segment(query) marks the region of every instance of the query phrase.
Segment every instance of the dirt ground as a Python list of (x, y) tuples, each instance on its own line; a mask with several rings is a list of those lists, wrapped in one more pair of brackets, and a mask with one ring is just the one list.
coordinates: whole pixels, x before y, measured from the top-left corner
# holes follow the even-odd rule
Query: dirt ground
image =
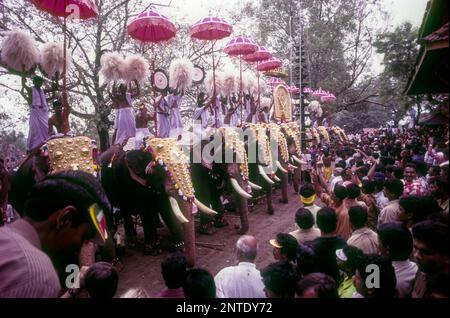
[[(279, 203), (281, 192), (276, 190), (273, 197), (274, 208), (275, 212), (272, 216), (267, 214), (265, 201), (264, 199), (249, 209), (249, 221), (250, 227), (248, 234), (255, 236), (259, 242), (259, 250), (255, 265), (260, 269), (274, 261), (272, 254), (272, 248), (268, 241), (280, 232), (288, 232), (294, 230), (294, 219), (296, 210), (301, 206), (299, 198), (290, 186), (289, 191), (289, 204), (283, 204)], [(196, 234), (196, 241), (200, 243), (196, 247), (197, 262), (195, 267), (207, 269), (211, 274), (216, 275), (222, 268), (236, 264), (234, 246), (239, 236), (235, 228), (235, 224), (239, 224), (239, 218), (237, 214), (227, 213), (226, 218), (230, 224), (223, 228), (217, 229), (216, 233), (209, 236)], [(119, 287), (117, 294), (119, 296), (131, 288), (141, 287), (147, 290), (152, 297), (165, 288), (160, 271), (161, 261), (170, 253), (165, 251), (161, 256), (144, 256), (141, 247), (137, 245), (136, 249), (127, 249), (122, 259), (124, 269), (120, 272)], [(163, 242), (167, 239), (168, 231), (164, 227), (158, 230)], [(224, 246), (217, 248), (205, 247), (201, 242), (218, 244)]]

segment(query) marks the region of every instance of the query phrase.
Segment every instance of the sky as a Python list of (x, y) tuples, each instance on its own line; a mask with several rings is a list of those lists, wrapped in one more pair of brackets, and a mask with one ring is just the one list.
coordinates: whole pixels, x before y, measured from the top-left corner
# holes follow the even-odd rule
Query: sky
[[(170, 8), (159, 7), (157, 10), (171, 18), (175, 21), (182, 21), (190, 24), (194, 23), (203, 17), (208, 15), (209, 13), (221, 16), (221, 12), (224, 12), (228, 8), (244, 3), (243, 0), (158, 0), (153, 2), (164, 4), (171, 4)], [(415, 26), (420, 27), (426, 6), (427, 0), (382, 0), (383, 5), (390, 15), (390, 19), (388, 22), (390, 30), (405, 21), (409, 21)], [(4, 88), (0, 87), (0, 112), (5, 111), (12, 117), (14, 121), (22, 127), (25, 134), (28, 134), (27, 122), (21, 122), (20, 117), (26, 115), (21, 112), (17, 112), (17, 107), (9, 105), (5, 96)], [(374, 53), (373, 60), (372, 73), (379, 74), (383, 69), (381, 62), (383, 57)], [(384, 20), (379, 23), (386, 23)]]

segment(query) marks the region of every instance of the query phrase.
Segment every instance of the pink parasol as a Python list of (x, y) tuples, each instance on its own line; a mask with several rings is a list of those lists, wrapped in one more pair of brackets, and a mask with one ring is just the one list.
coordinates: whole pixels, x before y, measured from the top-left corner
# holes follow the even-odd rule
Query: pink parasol
[[(153, 10), (147, 10), (142, 12), (128, 25), (127, 30), (130, 37), (139, 41), (142, 43), (152, 43), (152, 52), (154, 55), (154, 43), (158, 43), (172, 39), (176, 34), (176, 26), (166, 17)], [(158, 136), (157, 120), (156, 97), (155, 81), (152, 79), (152, 87), (155, 111), (154, 114), (154, 119), (156, 136)], [(152, 65), (152, 73), (155, 74), (155, 62), (153, 58)]]
[(269, 59), (272, 58), (272, 54), (264, 47), (260, 46), (258, 50), (255, 52), (251, 54), (245, 55), (243, 58), (244, 61), (249, 62), (261, 62)]
[(308, 94), (312, 94), (314, 91), (312, 88), (306, 87), (303, 89), (303, 93)]
[(273, 89), (279, 85), (282, 85), (287, 86), (286, 82), (283, 80), (279, 78), (272, 78), (268, 81), (268, 85)]
[[(247, 62), (252, 63), (265, 61), (266, 60), (272, 58), (272, 54), (264, 47), (260, 46), (258, 50), (255, 52), (251, 54), (246, 55), (242, 58)], [(260, 109), (260, 75), (259, 72), (257, 77), (258, 79), (258, 106)]]
[(157, 43), (170, 40), (172, 38), (176, 35), (176, 28), (174, 24), (166, 17), (154, 11), (148, 10), (141, 13), (128, 25), (127, 30), (129, 35), (134, 39), (147, 43)]
[(41, 10), (49, 13), (53, 15), (59, 17), (66, 17), (69, 15), (73, 14), (73, 10), (71, 7), (77, 6), (79, 10), (79, 19), (85, 20), (97, 17), (99, 13), (96, 4), (91, 0), (30, 0), (30, 2), (37, 6)]
[(296, 94), (300, 93), (300, 89), (297, 86), (293, 85), (288, 88), (290, 89), (288, 89), (291, 94)]
[(243, 103), (242, 98), (243, 100), (242, 76), (242, 56), (251, 54), (256, 52), (259, 48), (257, 44), (251, 39), (244, 36), (239, 36), (228, 42), (224, 49), (225, 53), (231, 56), (239, 56), (240, 82), (240, 95), (239, 99), (241, 111), (241, 126), (243, 121)]
[(264, 61), (258, 64), (257, 69), (259, 71), (265, 72), (266, 71), (270, 71), (281, 67), (283, 64), (281, 60), (274, 58), (271, 59), (266, 61)]
[(232, 34), (233, 28), (229, 23), (218, 17), (207, 17), (200, 20), (193, 25), (190, 30), (190, 37), (200, 40), (207, 40), (211, 41), (224, 39)]
[[(190, 32), (191, 37), (195, 39), (212, 41), (212, 58), (213, 80), (213, 94), (216, 94), (216, 82), (215, 63), (214, 46), (216, 41), (223, 39), (231, 35), (233, 28), (229, 23), (218, 17), (210, 17), (212, 16), (201, 19), (197, 22), (191, 27)], [(216, 115), (216, 123), (217, 121), (217, 113)]]
[(69, 116), (69, 111), (67, 97), (67, 81), (66, 58), (66, 45), (67, 39), (66, 35), (67, 23), (67, 18), (71, 16), (78, 19), (85, 20), (97, 17), (99, 13), (96, 4), (91, 0), (28, 0), (41, 10), (51, 14), (51, 15), (64, 18), (63, 24), (64, 42), (64, 49), (63, 56), (64, 60), (63, 71), (63, 109), (62, 113), (63, 123), (63, 133), (66, 134), (70, 129), (68, 120)]
[(312, 93), (313, 97), (320, 98), (327, 95), (328, 93), (323, 90), (320, 87), (319, 89), (315, 91)]
[(332, 102), (336, 100), (336, 98), (334, 94), (328, 93), (328, 94), (322, 97), (322, 101), (325, 102)]

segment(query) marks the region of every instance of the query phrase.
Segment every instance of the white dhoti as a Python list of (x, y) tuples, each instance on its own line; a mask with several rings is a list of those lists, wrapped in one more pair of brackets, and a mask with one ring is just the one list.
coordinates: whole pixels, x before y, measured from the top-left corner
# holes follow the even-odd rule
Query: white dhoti
[(116, 134), (116, 138), (113, 144), (121, 144), (127, 139), (132, 138), (136, 136), (136, 127), (134, 109), (131, 107), (122, 108), (116, 109), (116, 118), (114, 127), (117, 131)]
[(27, 142), (27, 146), (28, 150), (34, 149), (42, 145), (48, 138), (48, 109), (44, 91), (41, 89), (39, 90), (33, 87), (32, 90), (32, 106), (30, 107), (29, 124), (29, 132)]

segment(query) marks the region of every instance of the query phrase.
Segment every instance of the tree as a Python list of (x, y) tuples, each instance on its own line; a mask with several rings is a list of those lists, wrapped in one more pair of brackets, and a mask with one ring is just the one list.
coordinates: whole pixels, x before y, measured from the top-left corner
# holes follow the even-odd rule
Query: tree
[(417, 28), (413, 28), (411, 22), (405, 22), (399, 26), (393, 31), (378, 35), (374, 45), (377, 53), (384, 54), (383, 61), (385, 68), (383, 72), (380, 76), (379, 84), (380, 90), (380, 103), (384, 104), (392, 112), (396, 126), (399, 121), (413, 105), (417, 106), (417, 118), (420, 118), (422, 97), (412, 97), (403, 95), (410, 75), (414, 67), (416, 59), (418, 55), (418, 46), (416, 41), (418, 32)]

